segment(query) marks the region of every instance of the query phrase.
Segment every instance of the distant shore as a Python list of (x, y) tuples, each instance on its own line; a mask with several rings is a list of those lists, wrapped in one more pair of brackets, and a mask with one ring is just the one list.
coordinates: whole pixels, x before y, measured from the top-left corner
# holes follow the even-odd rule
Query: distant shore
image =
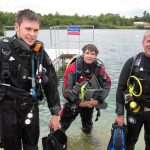
[[(134, 29), (132, 30), (137, 29), (142, 29), (140, 30), (145, 29), (150, 29), (150, 28), (146, 27), (148, 28), (143, 27), (129, 26), (117, 26), (113, 25), (109, 25), (107, 26), (102, 26), (98, 28), (94, 28), (97, 29)], [(4, 35), (4, 33), (3, 29), (0, 29), (0, 37), (1, 39)], [(44, 28), (46, 27), (41, 27), (41, 29)], [(47, 29), (49, 29), (48, 26)]]

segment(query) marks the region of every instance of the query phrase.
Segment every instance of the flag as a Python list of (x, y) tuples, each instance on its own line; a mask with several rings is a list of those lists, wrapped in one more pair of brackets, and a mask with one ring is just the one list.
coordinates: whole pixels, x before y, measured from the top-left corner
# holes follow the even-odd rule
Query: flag
[(80, 26), (67, 26), (67, 34), (70, 35), (80, 35)]

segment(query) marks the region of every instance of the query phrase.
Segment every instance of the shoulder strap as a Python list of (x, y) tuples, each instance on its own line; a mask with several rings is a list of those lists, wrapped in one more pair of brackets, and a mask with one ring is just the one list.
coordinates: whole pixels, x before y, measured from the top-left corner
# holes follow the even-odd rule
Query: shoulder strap
[(76, 58), (76, 72), (75, 83), (79, 77), (79, 75), (82, 71), (82, 64), (83, 60), (81, 56), (80, 56)]
[(129, 76), (131, 76), (133, 72), (133, 68), (136, 66), (138, 66), (139, 67), (141, 63), (141, 55), (144, 53), (142, 52), (133, 57), (133, 62), (131, 67)]
[(103, 61), (99, 60), (101, 59), (96, 58), (95, 63), (96, 63), (98, 67), (103, 67), (101, 66), (105, 67)]
[(66, 68), (71, 64), (76, 61), (76, 59), (80, 57), (82, 55), (75, 55), (68, 63), (66, 67)]
[(101, 67), (104, 67), (105, 68), (104, 64), (101, 60), (96, 58), (96, 60), (94, 62), (96, 66), (95, 74), (96, 76), (99, 75), (100, 72), (99, 71)]
[[(43, 97), (42, 83), (43, 84), (45, 84), (48, 80), (47, 76), (45, 75), (46, 71), (46, 68), (43, 68), (46, 66), (43, 66), (44, 56), (44, 47), (42, 42), (37, 40), (36, 42), (35, 40), (35, 44), (34, 42), (32, 49), (33, 47), (34, 55), (33, 53), (34, 57), (36, 54), (36, 63), (35, 65), (36, 71), (34, 71), (34, 64), (32, 67), (32, 73), (33, 71), (32, 75), (34, 79), (35, 77), (36, 81), (36, 85), (35, 87), (34, 83), (32, 83), (32, 87), (33, 91), (36, 91), (33, 94), (34, 99), (40, 99), (40, 101)], [(36, 74), (34, 77), (34, 72), (36, 72)], [(33, 63), (33, 57), (32, 59), (32, 65)]]

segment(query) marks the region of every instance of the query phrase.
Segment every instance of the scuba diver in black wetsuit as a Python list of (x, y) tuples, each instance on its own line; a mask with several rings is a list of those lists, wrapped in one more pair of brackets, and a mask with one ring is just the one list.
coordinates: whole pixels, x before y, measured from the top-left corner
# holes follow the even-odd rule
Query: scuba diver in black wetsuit
[(144, 125), (145, 150), (150, 150), (150, 31), (146, 31), (143, 38), (142, 43), (143, 49), (144, 47), (144, 52), (139, 53), (139, 54), (134, 57), (128, 59), (124, 65), (120, 75), (116, 96), (116, 121), (121, 127), (124, 123), (124, 106), (126, 109), (127, 113), (126, 117), (127, 123), (126, 147), (127, 150), (134, 150), (135, 145), (138, 140), (139, 135), (142, 127)]
[[(68, 129), (72, 122), (78, 115), (80, 113), (82, 125), (82, 131), (85, 133), (90, 133), (93, 126), (93, 124), (92, 120), (94, 107), (98, 105), (99, 103), (100, 107), (104, 102), (105, 99), (109, 93), (111, 84), (111, 81), (108, 75), (105, 70), (104, 66), (96, 57), (98, 53), (98, 50), (95, 45), (91, 44), (88, 44), (83, 47), (83, 52), (82, 56), (77, 57), (75, 62), (74, 60), (67, 68), (64, 74), (63, 95), (64, 97), (67, 101), (64, 105), (63, 109), (61, 110), (60, 117), (60, 121), (62, 128), (62, 130), (66, 131)], [(95, 84), (96, 84), (101, 85), (96, 87)], [(94, 84), (92, 83), (95, 82)]]
[(52, 116), (49, 123), (49, 127), (57, 130), (61, 128), (58, 118), (59, 113), (60, 109), (60, 102), (58, 90), (57, 91), (58, 82), (55, 70), (49, 57), (44, 49), (42, 42), (36, 40), (39, 32), (40, 24), (40, 19), (36, 13), (29, 9), (25, 9), (18, 12), (16, 18), (16, 22), (14, 26), (16, 31), (16, 35), (10, 38), (7, 37), (0, 40), (0, 147), (4, 148), (4, 150), (38, 150), (39, 128), (39, 114), (38, 101), (42, 100), (42, 96), (43, 90), (47, 100), (49, 109), (50, 109)]

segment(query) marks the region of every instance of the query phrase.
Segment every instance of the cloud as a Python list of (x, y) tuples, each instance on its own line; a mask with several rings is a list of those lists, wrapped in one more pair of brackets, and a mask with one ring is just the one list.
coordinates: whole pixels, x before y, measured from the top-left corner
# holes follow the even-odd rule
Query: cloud
[(67, 0), (55, 0), (51, 1), (47, 0), (40, 1), (34, 0), (24, 0), (26, 1), (20, 0), (7, 0), (3, 1), (1, 0), (0, 3), (0, 11), (16, 12), (21, 9), (28, 8), (32, 9), (37, 12), (43, 14), (47, 14), (51, 13), (54, 14), (57, 12), (62, 15), (73, 15), (76, 13), (79, 15), (99, 15), (102, 13), (104, 14), (109, 13), (118, 14), (121, 16), (130, 17), (142, 15), (145, 10), (148, 11), (150, 7), (150, 2), (147, 0), (114, 0), (116, 1), (108, 0), (94, 0), (90, 1), (84, 0), (73, 0), (75, 1)]

